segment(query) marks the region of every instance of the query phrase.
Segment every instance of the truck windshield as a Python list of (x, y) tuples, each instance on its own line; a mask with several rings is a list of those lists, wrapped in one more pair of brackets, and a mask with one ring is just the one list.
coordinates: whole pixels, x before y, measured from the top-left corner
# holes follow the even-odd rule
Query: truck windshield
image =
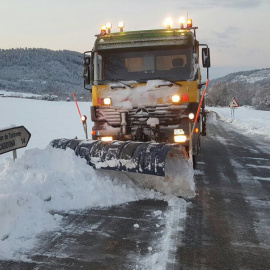
[(144, 50), (141, 49), (136, 51), (127, 50), (115, 51), (105, 51), (99, 54), (101, 56), (102, 66), (102, 80), (129, 80), (142, 81), (150, 79), (160, 78), (169, 79), (175, 81), (192, 80), (194, 76), (193, 67), (193, 48), (178, 49), (169, 49)]

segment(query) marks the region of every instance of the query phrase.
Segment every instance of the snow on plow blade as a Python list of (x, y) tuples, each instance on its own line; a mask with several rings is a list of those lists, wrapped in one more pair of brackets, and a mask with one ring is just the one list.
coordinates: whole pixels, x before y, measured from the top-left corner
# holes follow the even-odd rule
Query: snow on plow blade
[(120, 141), (104, 142), (95, 140), (57, 139), (50, 143), (53, 147), (63, 149), (70, 148), (74, 150), (77, 155), (87, 160), (87, 163), (96, 169), (100, 169), (125, 172), (133, 181), (139, 184), (144, 183), (144, 187), (153, 188), (166, 194), (172, 194), (185, 197), (194, 197), (194, 192), (193, 171), (191, 162), (188, 158), (185, 148), (176, 144), (142, 142)]

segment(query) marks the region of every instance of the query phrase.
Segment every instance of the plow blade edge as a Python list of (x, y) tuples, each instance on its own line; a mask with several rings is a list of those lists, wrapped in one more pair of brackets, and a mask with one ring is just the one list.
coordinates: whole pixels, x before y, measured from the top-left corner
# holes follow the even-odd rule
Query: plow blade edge
[[(194, 197), (193, 174), (193, 169), (187, 154), (185, 148), (177, 144), (156, 143), (146, 142), (116, 141), (106, 142), (94, 140), (62, 139), (55, 139), (50, 144), (55, 148), (65, 149), (70, 148), (74, 150), (76, 155), (86, 159), (87, 163), (96, 169), (126, 172), (131, 179), (137, 178), (148, 183), (153, 183), (159, 181), (161, 177), (162, 186), (161, 191), (165, 193), (174, 193), (178, 189), (188, 189), (184, 196), (181, 192), (176, 194), (181, 196), (190, 197)], [(136, 177), (138, 173), (143, 175)], [(168, 187), (171, 191), (167, 191)]]

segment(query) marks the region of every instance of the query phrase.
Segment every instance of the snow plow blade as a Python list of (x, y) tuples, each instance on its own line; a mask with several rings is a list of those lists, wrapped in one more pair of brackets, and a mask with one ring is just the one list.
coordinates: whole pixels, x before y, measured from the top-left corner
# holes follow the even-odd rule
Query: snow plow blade
[[(153, 183), (149, 186), (157, 186), (154, 182), (163, 178), (162, 181), (165, 188), (156, 188), (163, 193), (176, 193), (172, 190), (178, 187), (186, 189), (184, 196), (181, 192), (174, 195), (177, 195), (187, 197), (194, 197), (194, 188), (192, 164), (188, 158), (185, 148), (177, 144), (156, 143), (144, 142), (118, 141), (106, 142), (94, 140), (62, 139), (55, 139), (49, 144), (53, 147), (63, 149), (70, 148), (74, 150), (75, 154), (85, 159), (89, 165), (97, 169), (126, 172), (130, 178), (136, 182), (145, 181), (148, 187), (149, 182)], [(191, 177), (193, 181), (189, 181)], [(156, 176), (153, 178), (150, 176)]]

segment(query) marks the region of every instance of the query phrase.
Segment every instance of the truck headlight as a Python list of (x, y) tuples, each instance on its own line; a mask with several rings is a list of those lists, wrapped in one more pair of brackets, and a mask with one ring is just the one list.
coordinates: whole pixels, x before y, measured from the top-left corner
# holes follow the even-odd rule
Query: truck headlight
[(111, 98), (109, 97), (104, 98), (100, 99), (102, 100), (102, 105), (104, 105), (108, 106), (112, 104)]
[(185, 135), (175, 135), (174, 137), (174, 141), (177, 143), (183, 143), (187, 141), (187, 136)]
[(108, 142), (112, 141), (114, 139), (112, 137), (108, 136), (104, 137), (101, 137), (101, 141)]
[(181, 96), (176, 94), (172, 96), (171, 99), (173, 103), (179, 103), (181, 98), (179, 97)]

